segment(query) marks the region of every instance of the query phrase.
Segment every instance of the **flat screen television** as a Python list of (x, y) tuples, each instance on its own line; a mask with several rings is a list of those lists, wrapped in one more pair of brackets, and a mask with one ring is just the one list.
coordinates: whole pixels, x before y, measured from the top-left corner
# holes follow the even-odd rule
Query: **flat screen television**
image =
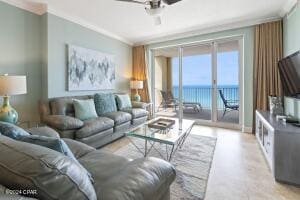
[(297, 52), (279, 61), (278, 65), (279, 69), (280, 77), (281, 79), (283, 92), (285, 96), (289, 96), (297, 98), (300, 98), (300, 51)]

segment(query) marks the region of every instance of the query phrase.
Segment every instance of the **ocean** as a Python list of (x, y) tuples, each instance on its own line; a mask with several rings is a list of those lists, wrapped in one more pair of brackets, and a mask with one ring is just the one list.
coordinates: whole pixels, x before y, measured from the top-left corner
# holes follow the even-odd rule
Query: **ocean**
[[(190, 102), (201, 103), (202, 107), (206, 109), (211, 109), (212, 95), (212, 86), (204, 85), (184, 85), (183, 88), (183, 100), (186, 102)], [(239, 86), (237, 85), (221, 85), (217, 87), (217, 89), (222, 91), (226, 100), (239, 100)], [(218, 93), (217, 101), (218, 109), (223, 109), (224, 105), (219, 92)], [(177, 86), (173, 86), (172, 92), (174, 97), (177, 98), (179, 97), (179, 87)]]

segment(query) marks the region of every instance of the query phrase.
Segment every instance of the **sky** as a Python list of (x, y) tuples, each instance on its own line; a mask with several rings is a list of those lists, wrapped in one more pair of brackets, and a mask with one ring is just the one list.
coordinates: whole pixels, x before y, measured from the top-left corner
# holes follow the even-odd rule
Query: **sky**
[[(202, 55), (198, 55), (188, 56), (183, 57), (183, 86), (200, 85), (211, 85), (212, 76), (212, 72), (211, 55), (209, 54)], [(218, 67), (217, 68), (217, 75), (218, 85), (238, 85), (238, 51), (232, 51), (226, 52), (218, 53), (217, 58)], [(172, 59), (172, 69), (173, 85), (179, 85), (179, 60), (177, 56)]]

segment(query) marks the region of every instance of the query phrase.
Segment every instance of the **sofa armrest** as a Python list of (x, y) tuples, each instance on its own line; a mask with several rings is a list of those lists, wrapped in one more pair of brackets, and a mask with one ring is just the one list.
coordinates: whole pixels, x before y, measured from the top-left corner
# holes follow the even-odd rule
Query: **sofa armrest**
[(54, 130), (51, 128), (44, 126), (46, 127), (36, 127), (28, 129), (27, 128), (27, 132), (31, 133), (33, 135), (45, 136), (47, 137), (60, 138), (59, 133), (58, 133)]
[(44, 123), (49, 126), (55, 129), (62, 130), (62, 131), (67, 130), (79, 129), (80, 128), (84, 126), (84, 122), (76, 118), (68, 116), (62, 115), (49, 115), (44, 117)]
[(113, 176), (102, 185), (101, 196), (103, 200), (114, 199), (130, 199), (134, 200), (139, 199), (162, 199), (168, 191), (170, 186), (175, 179), (176, 175), (175, 168), (169, 163), (163, 160), (156, 158), (149, 157), (151, 158), (145, 158), (136, 159), (129, 163), (116, 174)]
[(146, 109), (148, 105), (148, 103), (142, 102), (132, 101), (132, 107), (135, 108), (139, 108)]
[(44, 121), (44, 117), (50, 115), (51, 111), (50, 110), (49, 102), (48, 102), (41, 100), (39, 102), (39, 107), (38, 107), (39, 109), (40, 119), (42, 123)]

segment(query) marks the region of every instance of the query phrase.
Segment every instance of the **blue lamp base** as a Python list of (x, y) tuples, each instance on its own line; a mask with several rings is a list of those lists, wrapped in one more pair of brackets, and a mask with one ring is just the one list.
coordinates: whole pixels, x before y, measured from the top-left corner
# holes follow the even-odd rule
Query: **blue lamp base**
[(3, 97), (3, 104), (1, 108), (0, 109), (0, 121), (8, 122), (9, 123), (16, 124), (18, 121), (18, 114), (15, 109), (11, 107), (9, 102), (9, 98), (10, 97), (7, 96)]
[(141, 98), (139, 94), (137, 92), (133, 97), (134, 101), (139, 102), (141, 101)]

